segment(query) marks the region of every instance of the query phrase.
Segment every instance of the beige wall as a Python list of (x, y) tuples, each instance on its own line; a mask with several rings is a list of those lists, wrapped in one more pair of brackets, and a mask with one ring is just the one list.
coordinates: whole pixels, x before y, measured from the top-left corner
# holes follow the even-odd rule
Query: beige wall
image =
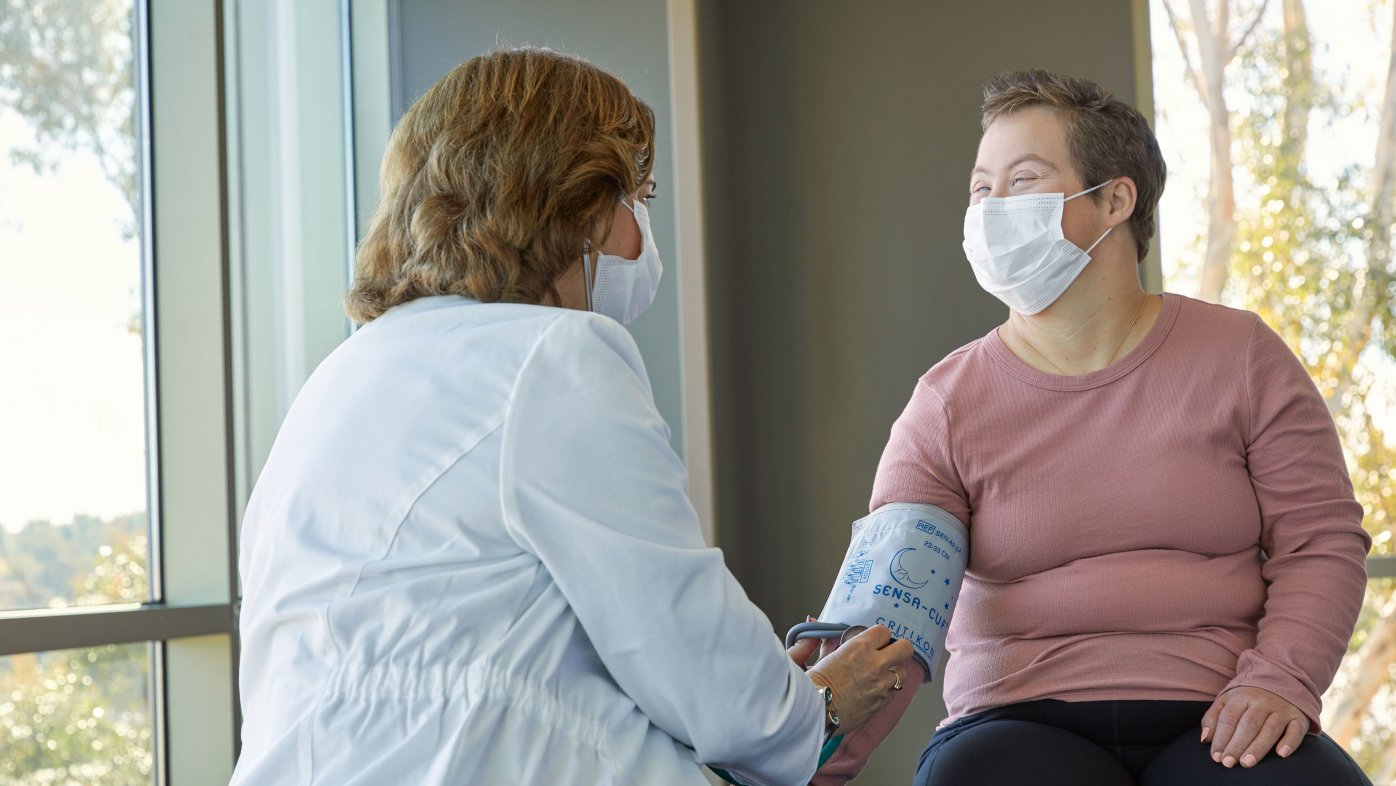
[[(890, 426), (909, 396), (917, 378), (949, 351), (984, 334), (1005, 317), (1007, 310), (979, 290), (960, 249), (967, 180), (979, 137), (978, 109), (982, 81), (1001, 70), (1038, 66), (1094, 78), (1127, 100), (1136, 100), (1135, 30), (1129, 0), (1055, 0), (1051, 3), (806, 0), (712, 0), (702, 5), (700, 38), (718, 535), (733, 571), (780, 631), (820, 609), (847, 545), (849, 522), (866, 513), (871, 483)], [(938, 684), (930, 687), (860, 781), (875, 784), (908, 783), (933, 726), (943, 715)]]

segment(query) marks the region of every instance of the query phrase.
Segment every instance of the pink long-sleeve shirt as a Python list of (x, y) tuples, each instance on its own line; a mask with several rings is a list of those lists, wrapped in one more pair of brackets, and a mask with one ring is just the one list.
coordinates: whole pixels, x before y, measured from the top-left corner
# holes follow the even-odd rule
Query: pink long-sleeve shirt
[[(1364, 595), (1367, 536), (1332, 419), (1310, 377), (1283, 341), (1254, 314), (1166, 294), (1159, 317), (1138, 348), (1106, 369), (1070, 378), (1040, 372), (1017, 358), (994, 332), (952, 353), (922, 377), (889, 439), (874, 484), (871, 509), (893, 502), (931, 503), (952, 513), (969, 527), (971, 561), (948, 634), (944, 692), (950, 720), (1011, 703), (1050, 698), (1071, 701), (1141, 699), (1210, 701), (1229, 687), (1252, 686), (1272, 691), (1299, 707), (1317, 732), (1321, 699), (1346, 649)], [(899, 701), (868, 723), (820, 775), (857, 769), (909, 705), (910, 696)]]

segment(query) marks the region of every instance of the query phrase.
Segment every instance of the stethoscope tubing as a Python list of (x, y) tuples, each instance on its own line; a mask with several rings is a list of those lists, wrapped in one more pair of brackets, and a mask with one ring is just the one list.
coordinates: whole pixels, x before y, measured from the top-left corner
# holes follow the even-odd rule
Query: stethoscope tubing
[(825, 639), (839, 639), (841, 644), (849, 635), (850, 631), (855, 635), (862, 630), (845, 624), (828, 622), (808, 621), (793, 626), (787, 633), (785, 639), (785, 647), (790, 648), (799, 640), (812, 638)]

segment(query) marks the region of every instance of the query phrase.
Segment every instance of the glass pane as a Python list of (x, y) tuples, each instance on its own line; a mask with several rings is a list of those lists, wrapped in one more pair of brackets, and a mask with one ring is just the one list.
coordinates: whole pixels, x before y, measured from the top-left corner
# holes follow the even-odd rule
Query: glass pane
[[(1286, 0), (1282, 4), (1245, 0), (1221, 6), (1231, 16), (1222, 23), (1194, 19), (1188, 4), (1151, 0), (1154, 94), (1157, 130), (1170, 175), (1160, 214), (1163, 279), (1169, 291), (1255, 311), (1286, 340), (1307, 367), (1334, 416), (1375, 555), (1396, 555), (1396, 289), (1390, 285), (1396, 205), (1390, 172), (1377, 172), (1377, 162), (1396, 161), (1396, 77), (1387, 73), (1396, 36), (1392, 0)], [(1376, 784), (1396, 782), (1396, 612), (1391, 579), (1371, 581), (1364, 611), (1339, 674), (1326, 699), (1326, 728), (1361, 762)], [(1202, 50), (1235, 53), (1224, 63), (1198, 56)], [(1201, 95), (1216, 82), (1222, 85), (1220, 101), (1205, 101)]]
[(0, 786), (18, 786), (100, 784), (107, 786), (138, 786), (152, 783), (154, 734), (151, 718), (150, 644), (133, 644), (0, 657)]
[(7, 292), (0, 319), (0, 457), (0, 610), (147, 600), (148, 529), (142, 237), (134, 0), (32, 0), (0, 15), (0, 278)]

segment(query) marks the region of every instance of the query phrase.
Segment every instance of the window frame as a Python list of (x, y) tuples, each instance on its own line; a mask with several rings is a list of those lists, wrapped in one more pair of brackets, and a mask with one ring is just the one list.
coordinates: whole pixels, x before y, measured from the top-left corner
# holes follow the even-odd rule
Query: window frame
[[(223, 0), (135, 0), (137, 91), (141, 121), (142, 252), (145, 332), (151, 599), (148, 603), (0, 612), (0, 656), (138, 642), (150, 643), (155, 783), (213, 782), (231, 777), (239, 724), (236, 685), (236, 546), (232, 448), (231, 367), (226, 145), (223, 78)], [(160, 331), (162, 324), (179, 325), (179, 330)]]
[(1369, 581), (1384, 578), (1396, 578), (1396, 556), (1380, 555), (1367, 557), (1367, 573)]

